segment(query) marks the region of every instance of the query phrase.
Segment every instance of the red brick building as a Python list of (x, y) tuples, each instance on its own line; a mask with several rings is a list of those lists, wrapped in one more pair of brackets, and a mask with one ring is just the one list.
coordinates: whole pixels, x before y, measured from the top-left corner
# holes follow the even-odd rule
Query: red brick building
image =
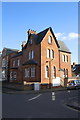
[(9, 81), (10, 75), (9, 77), (10, 71), (10, 60), (12, 56), (17, 55), (15, 54), (19, 51), (16, 49), (4, 48), (2, 51), (1, 59), (2, 69), (2, 81)]
[(60, 81), (60, 84), (63, 85), (64, 85), (64, 80), (68, 79), (68, 77), (71, 77), (71, 53), (67, 47), (62, 41), (58, 41), (55, 36), (51, 27), (48, 28), (38, 33), (35, 31), (29, 29), (28, 32), (28, 41), (25, 43), (24, 41), (22, 45), (22, 50), (15, 55), (10, 59), (10, 81), (24, 82), (25, 80), (28, 84), (28, 82), (36, 82), (48, 84), (51, 83), (55, 85), (55, 84), (59, 84), (55, 82), (58, 81)]

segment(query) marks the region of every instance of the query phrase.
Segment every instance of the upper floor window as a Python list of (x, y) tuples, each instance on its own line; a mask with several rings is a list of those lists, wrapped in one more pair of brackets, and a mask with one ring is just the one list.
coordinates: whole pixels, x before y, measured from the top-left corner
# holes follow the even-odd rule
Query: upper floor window
[(29, 68), (26, 68), (25, 71), (25, 77), (28, 78), (29, 76)]
[(34, 59), (34, 51), (32, 50), (30, 51), (29, 52), (29, 60), (32, 59)]
[(31, 59), (34, 59), (34, 51), (32, 49), (31, 54)]
[(45, 77), (48, 78), (49, 76), (49, 68), (50, 67), (46, 66), (45, 71)]
[(65, 58), (65, 62), (68, 62), (68, 56), (66, 54)]
[(53, 37), (49, 36), (48, 41), (49, 45), (50, 44), (52, 43), (52, 38)]
[(31, 51), (29, 51), (29, 61), (31, 58)]
[(32, 44), (32, 39), (30, 39), (29, 44)]
[(35, 67), (31, 68), (31, 77), (35, 77), (35, 68), (33, 68)]
[(17, 60), (17, 65), (20, 66), (20, 59)]
[(2, 67), (6, 67), (6, 62), (5, 58), (3, 59), (2, 60)]
[(53, 60), (54, 56), (54, 52), (55, 51), (51, 50), (51, 57)]
[(65, 55), (62, 55), (62, 61), (65, 62)]
[(50, 58), (50, 49), (47, 49), (47, 58)]
[(15, 59), (13, 62), (13, 67), (15, 67)]

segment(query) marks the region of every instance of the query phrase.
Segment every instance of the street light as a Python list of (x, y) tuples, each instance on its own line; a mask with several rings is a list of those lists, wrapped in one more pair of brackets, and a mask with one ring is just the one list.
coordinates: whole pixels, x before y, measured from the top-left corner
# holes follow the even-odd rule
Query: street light
[(46, 61), (48, 63), (49, 62), (49, 68), (50, 66), (49, 73), (49, 89), (53, 88), (52, 87), (52, 72), (51, 67), (51, 63), (53, 59), (49, 60), (51, 61)]

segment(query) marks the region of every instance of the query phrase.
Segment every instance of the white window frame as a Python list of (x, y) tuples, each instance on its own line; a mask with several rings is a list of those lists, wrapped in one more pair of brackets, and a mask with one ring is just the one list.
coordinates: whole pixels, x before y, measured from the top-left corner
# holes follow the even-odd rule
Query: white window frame
[(54, 65), (52, 68), (52, 78), (56, 78), (56, 67)]
[(65, 75), (66, 74), (65, 76), (67, 79), (68, 75), (68, 69), (66, 69), (65, 73), (66, 71)]
[(2, 78), (6, 78), (6, 74), (5, 70), (2, 70)]
[(52, 36), (49, 36), (48, 39), (48, 43), (51, 44), (52, 44)]
[(54, 57), (54, 50), (51, 50), (51, 59), (55, 58)]
[(49, 78), (49, 67), (47, 66), (45, 66), (45, 78)]
[(10, 80), (12, 80), (12, 74), (14, 73), (10, 72)]
[(17, 78), (17, 72), (14, 72), (13, 75), (14, 80), (18, 79)]
[(32, 44), (32, 37), (30, 40), (30, 44)]
[(34, 51), (32, 49), (31, 54), (31, 58), (34, 59)]
[(2, 60), (2, 67), (6, 67), (6, 61), (4, 57)]
[(31, 70), (31, 77), (35, 77), (35, 67), (32, 67)]
[(15, 67), (15, 60), (13, 60), (13, 67)]
[(29, 51), (29, 61), (31, 58), (31, 51)]
[(50, 53), (50, 49), (47, 49), (47, 58), (50, 58), (51, 57)]
[(29, 77), (30, 69), (29, 68), (25, 68), (25, 78), (28, 78)]
[(68, 56), (66, 54), (65, 58), (65, 62), (68, 62)]
[(66, 55), (62, 54), (62, 61), (65, 62), (65, 56)]
[(17, 60), (17, 65), (20, 66), (20, 59)]

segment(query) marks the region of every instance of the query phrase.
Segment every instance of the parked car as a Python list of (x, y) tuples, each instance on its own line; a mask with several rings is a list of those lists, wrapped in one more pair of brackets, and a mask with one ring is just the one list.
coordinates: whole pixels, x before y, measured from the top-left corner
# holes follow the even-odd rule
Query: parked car
[(80, 80), (72, 80), (68, 82), (67, 85), (67, 89), (79, 89), (80, 87)]

